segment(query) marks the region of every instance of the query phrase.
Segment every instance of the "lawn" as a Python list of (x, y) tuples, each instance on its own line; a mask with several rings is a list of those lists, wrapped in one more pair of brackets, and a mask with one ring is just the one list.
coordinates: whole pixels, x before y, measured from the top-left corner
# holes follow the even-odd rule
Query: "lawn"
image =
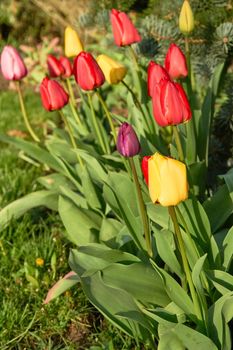
[[(0, 245), (0, 301), (2, 306), (0, 313), (0, 346), (1, 350), (20, 349), (65, 349), (69, 350), (76, 349), (134, 349), (134, 344), (129, 337), (123, 335), (99, 314), (86, 299), (81, 288), (74, 288), (46, 306), (42, 304), (49, 288), (62, 276), (69, 271), (67, 260), (71, 245), (63, 236), (63, 228), (58, 215), (42, 208), (33, 210), (21, 219), (12, 222), (5, 230), (1, 232)], [(18, 150), (1, 143), (0, 180), (0, 191), (1, 207), (14, 200), (41, 187), (35, 180), (44, 171), (41, 167), (32, 165), (18, 157)], [(0, 93), (0, 133), (6, 133), (13, 130), (25, 131), (19, 109), (17, 96), (13, 91)], [(29, 91), (26, 96), (26, 104), (32, 121), (38, 132), (42, 132), (42, 125), (50, 115), (42, 110), (39, 96)], [(44, 266), (37, 266), (36, 259), (44, 259)]]

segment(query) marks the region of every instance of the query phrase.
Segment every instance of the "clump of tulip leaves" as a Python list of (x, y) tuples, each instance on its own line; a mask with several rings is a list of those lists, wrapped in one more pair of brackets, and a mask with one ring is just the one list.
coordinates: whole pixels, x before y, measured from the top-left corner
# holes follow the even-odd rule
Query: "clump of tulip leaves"
[[(146, 72), (139, 67), (133, 66), (125, 50), (120, 53), (115, 49), (114, 58), (123, 57), (123, 63), (130, 68), (125, 79), (126, 85), (130, 87), (133, 93), (123, 84), (91, 92), (80, 91), (81, 103), (77, 109), (80, 119), (80, 126), (74, 118), (68, 105), (62, 110), (73, 131), (76, 147), (71, 143), (67, 129), (57, 127), (51, 115), (49, 123), (52, 132), (43, 142), (37, 143), (1, 135), (0, 140), (16, 146), (33, 162), (43, 164), (46, 174), (37, 180), (44, 189), (27, 195), (10, 204), (0, 211), (0, 226), (5, 227), (13, 217), (18, 218), (31, 208), (43, 206), (58, 212), (65, 228), (64, 235), (74, 244), (69, 256), (70, 271), (49, 290), (45, 303), (51, 302), (69, 288), (80, 284), (91, 303), (110, 321), (128, 335), (152, 349), (227, 350), (232, 349), (229, 323), (233, 315), (232, 247), (233, 243), (232, 213), (233, 205), (233, 170), (219, 176), (219, 186), (214, 193), (208, 188), (206, 180), (208, 164), (209, 140), (216, 99), (221, 78), (227, 73), (223, 63), (217, 67), (205, 91), (193, 90), (188, 76), (183, 82), (192, 110), (192, 120), (178, 126), (186, 164), (188, 169), (189, 199), (178, 204), (178, 222), (200, 310), (198, 315), (188, 287), (180, 253), (177, 247), (175, 230), (167, 208), (151, 202), (147, 186), (142, 176), (140, 163), (142, 156), (159, 152), (164, 155), (179, 159), (177, 146), (172, 137), (170, 128), (160, 128), (153, 119), (151, 102), (146, 91)], [(124, 99), (127, 106), (128, 122), (133, 126), (141, 145), (141, 153), (133, 157), (148, 217), (152, 241), (152, 255), (148, 256), (135, 186), (129, 161), (117, 152), (113, 133), (107, 121), (106, 112), (98, 97), (105, 98), (108, 90), (117, 107), (119, 99)], [(126, 119), (121, 114), (111, 113), (114, 127), (118, 128)], [(103, 144), (100, 144), (93, 127), (93, 108)], [(88, 103), (91, 97), (93, 104)]]

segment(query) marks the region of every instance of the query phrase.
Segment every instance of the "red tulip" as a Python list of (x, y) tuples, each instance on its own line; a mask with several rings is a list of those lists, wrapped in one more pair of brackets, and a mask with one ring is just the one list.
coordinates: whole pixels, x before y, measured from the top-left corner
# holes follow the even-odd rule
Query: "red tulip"
[(145, 181), (147, 184), (148, 186), (148, 160), (149, 160), (151, 156), (144, 156), (141, 163), (141, 167), (142, 171)]
[(164, 64), (166, 69), (169, 74), (171, 79), (177, 79), (185, 77), (188, 75), (188, 72), (186, 60), (185, 56), (181, 50), (176, 44), (172, 43), (169, 48), (166, 55)]
[(147, 79), (148, 95), (152, 98), (154, 86), (162, 80), (160, 79), (165, 79), (169, 80), (170, 79), (168, 74), (166, 70), (160, 65), (152, 61), (150, 61), (148, 68), (148, 81)]
[(1, 70), (3, 75), (6, 80), (20, 80), (27, 75), (27, 69), (18, 51), (13, 47), (9, 45), (6, 45), (3, 49), (2, 53), (1, 54), (1, 63), (0, 61), (1, 66)]
[(186, 94), (184, 90), (180, 84), (169, 81), (170, 80), (162, 79), (154, 88), (152, 99), (154, 117), (157, 122), (160, 126), (176, 125), (187, 121), (191, 119), (191, 111), (188, 100)]
[(63, 76), (66, 78), (70, 77), (73, 73), (73, 71), (71, 63), (67, 57), (62, 56), (59, 60), (62, 66), (64, 71)]
[(104, 83), (105, 79), (103, 72), (94, 58), (91, 54), (83, 51), (75, 58), (74, 63), (74, 67), (73, 71), (76, 81), (80, 86), (83, 90), (92, 90), (96, 88), (101, 86)]
[(63, 66), (59, 60), (54, 56), (50, 54), (47, 57), (47, 62), (49, 73), (51, 77), (58, 77), (63, 75), (64, 74), (64, 70)]
[(69, 100), (69, 96), (65, 91), (63, 88), (57, 81), (49, 79), (48, 77), (45, 77), (42, 82), (40, 86), (40, 91), (42, 103), (45, 109), (48, 111), (58, 110), (62, 108), (67, 104)]
[(132, 157), (136, 155), (140, 152), (141, 147), (137, 136), (132, 126), (128, 123), (124, 122), (120, 127), (118, 134), (117, 143), (117, 149), (120, 154), (125, 157)]
[(141, 38), (137, 30), (129, 18), (126, 13), (118, 11), (119, 10), (113, 9), (112, 9), (110, 17), (112, 25), (113, 34), (116, 45), (121, 46), (129, 45), (136, 42), (140, 42)]

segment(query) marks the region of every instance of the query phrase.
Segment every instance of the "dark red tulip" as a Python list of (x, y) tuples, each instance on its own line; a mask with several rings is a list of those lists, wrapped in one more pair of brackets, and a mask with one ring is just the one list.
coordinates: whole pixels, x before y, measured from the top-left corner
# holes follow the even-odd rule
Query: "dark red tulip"
[(132, 126), (128, 123), (124, 122), (121, 126), (118, 133), (117, 144), (117, 149), (120, 154), (125, 157), (132, 157), (136, 155), (140, 152), (140, 144), (137, 136)]
[(140, 42), (141, 41), (141, 37), (138, 32), (137, 30), (129, 18), (126, 13), (118, 11), (119, 10), (113, 9), (112, 9), (110, 17), (111, 21), (113, 34), (116, 45), (121, 46), (129, 45), (136, 42)]
[(141, 167), (142, 171), (145, 181), (147, 184), (148, 186), (148, 160), (149, 160), (151, 156), (144, 156), (141, 163)]
[(54, 56), (50, 54), (47, 57), (47, 64), (49, 72), (49, 75), (52, 77), (58, 77), (63, 75), (64, 74), (64, 70), (63, 66), (59, 60)]
[(61, 56), (59, 60), (63, 68), (64, 72), (62, 76), (66, 78), (70, 77), (73, 73), (73, 71), (71, 63), (67, 57)]
[(172, 43), (169, 48), (166, 55), (164, 64), (167, 71), (168, 72), (171, 79), (177, 79), (187, 77), (188, 73), (187, 65), (185, 56), (181, 50), (176, 44)]
[(92, 90), (99, 87), (104, 83), (105, 79), (103, 72), (94, 58), (91, 54), (83, 51), (75, 58), (74, 63), (73, 73), (75, 77), (75, 79), (78, 84), (84, 90)]
[(165, 79), (169, 80), (170, 79), (168, 74), (166, 70), (160, 65), (152, 61), (151, 60), (148, 66), (148, 76), (147, 80), (148, 94), (152, 98), (154, 86), (162, 80), (160, 79)]
[(162, 79), (154, 88), (152, 99), (154, 117), (157, 122), (160, 126), (176, 125), (190, 120), (192, 115), (189, 103), (185, 92), (181, 85), (165, 79)]
[(63, 88), (57, 81), (49, 79), (48, 77), (45, 77), (42, 82), (40, 86), (40, 91), (42, 103), (44, 107), (47, 111), (52, 111), (61, 109), (67, 104), (69, 100), (69, 96), (65, 91)]

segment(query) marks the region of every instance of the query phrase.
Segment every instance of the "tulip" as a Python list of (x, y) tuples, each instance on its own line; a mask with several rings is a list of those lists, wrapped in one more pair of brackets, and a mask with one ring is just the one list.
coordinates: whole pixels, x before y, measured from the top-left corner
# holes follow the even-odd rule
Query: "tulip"
[(162, 80), (160, 79), (165, 79), (169, 80), (170, 79), (168, 74), (166, 70), (160, 65), (152, 61), (150, 61), (148, 68), (148, 81), (147, 79), (148, 95), (152, 98), (154, 86)]
[(27, 69), (18, 51), (13, 47), (9, 45), (6, 45), (3, 49), (1, 56), (1, 62), (0, 60), (2, 74), (6, 80), (20, 80), (26, 76), (27, 74)]
[(176, 44), (172, 43), (169, 48), (166, 55), (164, 64), (167, 71), (171, 79), (177, 79), (185, 77), (188, 75), (188, 72), (186, 60), (185, 56), (181, 50)]
[(63, 75), (64, 74), (64, 70), (63, 66), (59, 60), (54, 56), (50, 54), (47, 57), (47, 64), (50, 76), (55, 78)]
[(150, 156), (144, 156), (141, 163), (141, 167), (142, 171), (145, 181), (147, 184), (148, 186), (148, 162), (150, 158)]
[(65, 28), (65, 36), (64, 40), (65, 46), (65, 56), (69, 57), (73, 57), (78, 55), (80, 52), (84, 50), (83, 45), (76, 31), (69, 26)]
[(101, 55), (97, 57), (97, 62), (104, 74), (105, 78), (109, 84), (116, 84), (123, 80), (126, 74), (127, 70), (125, 66), (115, 61), (108, 56), (103, 54), (101, 54)]
[(71, 63), (67, 57), (61, 56), (59, 60), (62, 66), (64, 71), (63, 76), (63, 77), (67, 78), (71, 76), (73, 73), (73, 71)]
[(179, 18), (179, 28), (182, 33), (186, 35), (193, 31), (194, 27), (194, 18), (192, 10), (188, 0), (184, 0), (181, 10)]
[(188, 197), (188, 190), (187, 173), (185, 164), (181, 162), (171, 158), (163, 156), (156, 152), (148, 161), (148, 168), (149, 182), (148, 180), (149, 188), (149, 192), (152, 202), (161, 204), (163, 206), (174, 206), (187, 199)]
[(105, 79), (104, 75), (98, 64), (94, 58), (90, 53), (84, 52), (82, 52), (75, 58), (74, 63), (74, 67), (73, 71), (75, 78), (76, 81), (80, 86), (83, 90), (92, 90), (96, 88), (101, 86), (104, 83)]
[(62, 108), (67, 104), (69, 100), (69, 96), (65, 91), (63, 88), (57, 81), (49, 79), (48, 77), (45, 77), (42, 82), (40, 86), (40, 91), (42, 103), (45, 109), (48, 111), (58, 110)]
[(161, 126), (176, 125), (190, 120), (192, 115), (188, 100), (186, 94), (184, 90), (180, 84), (169, 81), (170, 80), (163, 79), (155, 86), (152, 98), (153, 110), (154, 117), (157, 123)]
[(136, 155), (140, 152), (140, 144), (137, 136), (132, 126), (128, 123), (124, 122), (121, 126), (118, 133), (117, 144), (117, 149), (120, 154), (125, 157), (132, 157)]
[(141, 38), (137, 30), (129, 18), (126, 13), (118, 11), (119, 10), (113, 9), (112, 9), (110, 17), (112, 26), (113, 34), (116, 45), (120, 46), (124, 46), (129, 45), (133, 43), (140, 42)]

